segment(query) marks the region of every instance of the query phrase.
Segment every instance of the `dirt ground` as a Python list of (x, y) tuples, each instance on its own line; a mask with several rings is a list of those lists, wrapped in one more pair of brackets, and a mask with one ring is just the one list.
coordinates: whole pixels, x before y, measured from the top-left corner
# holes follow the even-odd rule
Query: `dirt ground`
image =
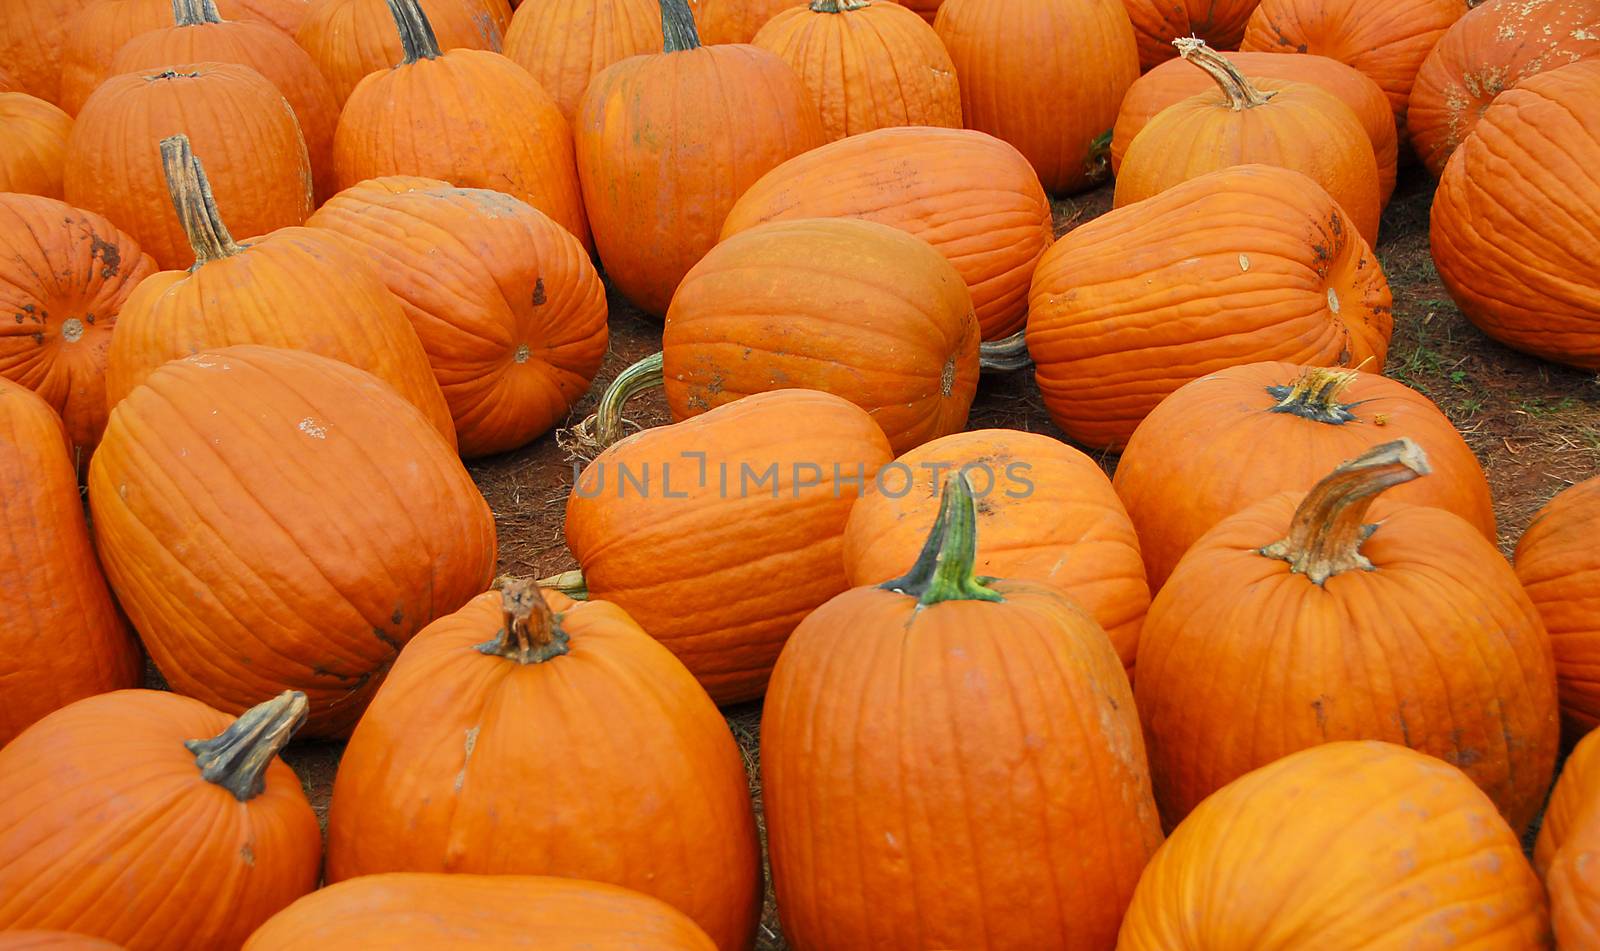
[[(1495, 497), (1501, 545), (1508, 555), (1536, 510), (1561, 488), (1600, 472), (1600, 386), (1595, 377), (1521, 356), (1486, 339), (1454, 308), (1438, 278), (1429, 254), (1427, 224), (1433, 186), (1424, 171), (1403, 169), (1401, 185), (1385, 215), (1378, 253), (1394, 292), (1396, 329), (1386, 372), (1431, 396), (1457, 425), (1486, 468)], [(496, 514), (502, 572), (539, 578), (576, 566), (563, 544), (562, 517), (574, 470), (552, 433), (524, 449), (472, 465), (470, 469)], [(1062, 435), (1049, 421), (1028, 371), (984, 378), (971, 415), (971, 428), (1004, 427)], [(601, 386), (626, 365), (659, 349), (660, 325), (611, 294), (611, 350), (593, 392), (573, 413), (574, 422), (591, 410)], [(338, 744), (297, 745), (287, 753), (321, 813), (325, 810), (339, 751)], [(758, 776), (759, 703), (726, 710), (728, 721), (745, 754), (758, 811), (761, 802)], [(1055, 203), (1057, 230), (1061, 234), (1109, 209), (1111, 195), (1108, 187)], [(667, 422), (664, 404), (653, 394), (630, 404), (628, 416), (643, 427)], [(785, 948), (769, 893), (759, 948)], [(1115, 456), (1099, 458), (1108, 473), (1115, 468)]]

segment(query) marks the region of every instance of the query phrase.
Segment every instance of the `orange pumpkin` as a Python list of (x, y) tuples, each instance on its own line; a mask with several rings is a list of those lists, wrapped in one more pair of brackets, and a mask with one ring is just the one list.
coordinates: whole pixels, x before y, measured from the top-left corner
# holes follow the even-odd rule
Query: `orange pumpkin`
[(1378, 169), (1372, 142), (1356, 114), (1335, 95), (1314, 84), (1267, 80), (1252, 82), (1230, 61), (1197, 41), (1178, 40), (1182, 56), (1212, 78), (1220, 90), (1183, 99), (1154, 116), (1129, 143), (1116, 180), (1114, 207), (1122, 207), (1149, 198), (1182, 182), (1222, 168), (1253, 163), (1273, 165), (1302, 172), (1326, 190), (1369, 244), (1377, 240), (1381, 207)]
[(187, 136), (198, 154), (206, 155), (210, 181), (220, 204), (228, 208), (233, 229), (247, 238), (303, 222), (313, 208), (312, 178), (307, 152), (292, 110), (272, 83), (249, 67), (236, 64), (206, 63), (156, 71), (143, 71), (114, 77), (98, 88), (79, 114), (68, 141), (64, 187), (67, 202), (104, 215), (129, 231), (164, 270), (185, 268), (195, 257), (162, 183), (159, 139), (180, 133)]
[[(437, 178), (459, 186), (504, 191), (544, 212), (588, 247), (592, 246), (573, 158), (571, 131), (556, 105), (525, 70), (495, 51), (461, 49), (442, 54), (418, 0), (390, 0), (405, 50), (405, 60), (394, 69), (373, 73), (354, 88), (340, 116), (334, 142), (335, 179), (340, 190), (372, 178), (401, 174)], [(470, 109), (440, 109), (444, 102), (471, 103)]]
[(543, 213), (508, 195), (479, 189), (461, 189), (429, 179), (386, 178), (368, 181), (335, 196), (307, 221), (349, 239), (403, 304), (448, 402), (463, 456), (480, 456), (515, 448), (535, 439), (556, 424), (587, 391), (607, 351), (608, 335), (605, 290), (581, 243)]
[(177, 136), (161, 141), (164, 172), (173, 205), (193, 247), (194, 263), (187, 269), (161, 272), (143, 281), (124, 303), (109, 350), (106, 372), (106, 405), (114, 406), (165, 362), (204, 350), (239, 344), (257, 344), (312, 351), (369, 371), (414, 405), (452, 445), (456, 438), (448, 406), (431, 371), (427, 356), (399, 303), (375, 272), (341, 241), (317, 231), (298, 227), (281, 229), (242, 246), (234, 241), (216, 208), (203, 168), (184, 137)]
[(15, 89), (56, 104), (60, 103), (60, 85), (63, 55), (70, 36), (69, 27), (74, 16), (97, 0), (29, 0), (25, 2), (0, 4), (0, 62), (16, 84)]
[(1142, 867), (1161, 841), (1133, 698), (1121, 664), (1100, 626), (1057, 588), (1037, 582), (975, 578), (974, 501), (962, 475), (951, 475), (946, 483), (938, 519), (909, 572), (882, 585), (857, 587), (834, 598), (803, 620), (782, 652), (763, 710), (761, 737), (762, 790), (774, 887), (786, 938), (794, 948), (1109, 948)]
[[(882, 433), (865, 412), (838, 397), (811, 390), (783, 390), (753, 395), (677, 424), (643, 431), (613, 444), (594, 458), (576, 481), (566, 507), (565, 536), (591, 596), (615, 603), (678, 656), (719, 704), (759, 698), (785, 639), (814, 608), (848, 587), (840, 552), (850, 505), (893, 456)], [(624, 373), (601, 400), (600, 431), (611, 433), (633, 378)]]
[(685, 0), (660, 0), (665, 36), (662, 53), (631, 57), (598, 73), (583, 96), (575, 126), (579, 176), (597, 247), (611, 281), (634, 304), (651, 315), (663, 316), (681, 279), (716, 243), (727, 214), (743, 191), (778, 164), (825, 142), (818, 111), (800, 80), (784, 62), (765, 50), (744, 46), (701, 46)]
[(805, 6), (806, 0), (694, 0), (691, 4), (701, 42), (710, 45), (748, 44), (765, 24), (778, 13), (788, 8)]
[(124, 690), (83, 699), (40, 720), (0, 751), (0, 929), (65, 929), (152, 951), (239, 947), (257, 925), (316, 886), (322, 860), (319, 824), (294, 772), (276, 756), (306, 717), (306, 697), (289, 691), (253, 707), (235, 720), (191, 698), (150, 690)]
[(0, 193), (0, 315), (10, 315), (0, 321), (0, 375), (37, 391), (63, 419), (76, 463), (85, 462), (105, 427), (107, 409), (104, 375), (112, 327), (134, 287), (157, 270), (155, 264), (133, 238), (102, 217), (49, 198)]
[(505, 55), (528, 71), (555, 100), (564, 117), (570, 122), (575, 119), (578, 105), (593, 76), (614, 63), (634, 55), (653, 52), (662, 48), (661, 19), (657, 0), (533, 0), (518, 7), (505, 38)]
[(106, 576), (171, 688), (233, 712), (286, 687), (304, 690), (310, 701), (309, 735), (339, 736), (351, 728), (405, 641), (434, 618), (455, 610), (488, 584), (496, 562), (493, 515), (451, 449), (425, 417), (378, 378), (346, 364), (304, 351), (238, 345), (171, 362), (156, 370), (113, 409), (104, 440), (91, 461), (88, 481), (93, 525)]
[(920, 16), (891, 0), (812, 0), (811, 5), (784, 9), (766, 23), (751, 42), (778, 55), (797, 72), (819, 106), (825, 135), (829, 141), (890, 126), (932, 126), (961, 128), (961, 99), (953, 64), (937, 34)]
[[(404, 650), (342, 755), (330, 812), (327, 878), (331, 882), (388, 871), (547, 874), (593, 879), (645, 892), (687, 913), (724, 950), (751, 947), (761, 905), (760, 850), (742, 757), (722, 717), (683, 665), (617, 606), (603, 601), (576, 602), (526, 581), (512, 581), (429, 626)], [(538, 732), (539, 743), (526, 743), (529, 729)]]
[(1600, 525), (1600, 477), (1595, 477), (1565, 489), (1540, 510), (1518, 544), (1515, 557), (1516, 572), (1543, 619), (1554, 649), (1563, 720), (1569, 737), (1577, 738), (1600, 725), (1600, 679), (1595, 674), (1596, 657), (1600, 655), (1600, 552), (1595, 545), (1595, 534)]
[(60, 64), (60, 90), (58, 104), (70, 114), (77, 115), (95, 90), (114, 74), (110, 70), (111, 62), (122, 45), (145, 32), (171, 25), (173, 14), (170, 0), (92, 0), (70, 19), (66, 33)]
[(1430, 244), (1440, 278), (1459, 308), (1480, 330), (1504, 344), (1542, 358), (1589, 370), (1600, 370), (1600, 286), (1594, 279), (1594, 262), (1600, 258), (1600, 185), (1590, 172), (1600, 166), (1600, 59), (1592, 59), (1528, 78), (1497, 97), (1446, 166), (1432, 204)]
[(1237, 779), (1199, 805), (1155, 855), (1140, 880), (1116, 945), (1119, 951), (1199, 951), (1216, 948), (1461, 948), (1528, 949), (1549, 947), (1549, 919), (1538, 880), (1523, 857), (1518, 840), (1480, 790), (1451, 765), (1386, 742), (1332, 742), (1288, 756)]
[(1140, 71), (1133, 30), (1120, 0), (1086, 0), (1066, 4), (1051, 0), (945, 0), (939, 8), (935, 28), (950, 54), (960, 84), (962, 116), (967, 127), (992, 134), (1016, 147), (1033, 164), (1045, 189), (1052, 194), (1077, 192), (1096, 185), (1107, 176), (1105, 132), (1113, 126), (1120, 102)]
[[(385, 71), (403, 62), (407, 54), (386, 0), (318, 0), (303, 18), (294, 39), (315, 59), (341, 108), (362, 79), (374, 72)], [(462, 48), (499, 52), (512, 14), (505, 0), (415, 0), (431, 26), (437, 48), (446, 51)]]
[(237, 10), (238, 17), (268, 23), (293, 38), (315, 4), (314, 0), (229, 0), (229, 5)]
[(62, 166), (73, 119), (60, 109), (43, 100), (21, 92), (0, 92), (0, 126), (6, 130), (4, 138), (0, 140), (0, 192), (27, 193), (58, 199), (62, 197)]
[(1553, 856), (1546, 878), (1557, 947), (1582, 949), (1600, 946), (1600, 870), (1600, 823), (1592, 813), (1572, 831), (1563, 847)]
[(1387, 504), (1383, 521), (1366, 525), (1368, 507), (1385, 488), (1428, 474), (1426, 456), (1414, 441), (1405, 438), (1373, 448), (1337, 468), (1307, 493), (1281, 492), (1223, 520), (1194, 544), (1155, 597), (1141, 635), (1136, 695), (1148, 742), (1157, 801), (1169, 826), (1178, 823), (1208, 795), (1251, 770), (1306, 747), (1333, 740), (1376, 739), (1399, 743), (1457, 765), (1488, 794), (1515, 830), (1525, 829), (1543, 803), (1555, 762), (1558, 732), (1554, 668), (1550, 643), (1535, 609), (1496, 547), (1456, 514), (1428, 506)]
[(1215, 49), (1236, 50), (1244, 35), (1246, 24), (1261, 0), (1184, 0), (1177, 2), (1158, 0), (1122, 0), (1135, 30), (1141, 69), (1147, 72), (1177, 56), (1171, 41), (1181, 37), (1196, 37)]
[(1532, 857), (1536, 869), (1542, 878), (1547, 876), (1549, 868), (1559, 850), (1582, 824), (1591, 821), (1587, 817), (1596, 811), (1595, 804), (1600, 802), (1600, 733), (1590, 731), (1575, 746), (1567, 757), (1546, 805)]
[(1133, 432), (1118, 462), (1113, 484), (1137, 530), (1151, 587), (1158, 590), (1191, 545), (1221, 520), (1283, 490), (1306, 491), (1337, 464), (1381, 443), (1406, 435), (1423, 447), (1436, 476), (1393, 488), (1388, 499), (1442, 508), (1461, 516), (1491, 542), (1498, 540), (1489, 486), (1477, 459), (1448, 418), (1426, 396), (1397, 381), (1376, 374), (1270, 361), (1223, 368), (1187, 383), (1162, 401)]
[(1094, 447), (1121, 447), (1162, 399), (1192, 379), (1238, 364), (1266, 360), (1381, 368), (1392, 326), (1390, 289), (1371, 250), (1328, 194), (1298, 172), (1256, 164), (1229, 168), (1184, 182), (1144, 202), (1117, 209), (1066, 234), (1045, 253), (1032, 280), (1026, 341), (1050, 418), (1075, 440)]
[(0, 951), (121, 951), (122, 946), (90, 936), (61, 931), (46, 931), (28, 930), (0, 932)]

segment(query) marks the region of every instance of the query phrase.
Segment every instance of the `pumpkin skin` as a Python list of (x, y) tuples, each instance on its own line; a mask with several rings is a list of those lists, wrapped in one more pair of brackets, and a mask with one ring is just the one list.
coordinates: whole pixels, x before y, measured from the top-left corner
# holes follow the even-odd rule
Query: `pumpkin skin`
[(1600, 61), (1591, 59), (1529, 78), (1499, 95), (1447, 164), (1432, 204), (1429, 241), (1441, 280), (1461, 311), (1484, 333), (1510, 347), (1550, 360), (1589, 370), (1600, 369), (1600, 288), (1593, 280), (1593, 263), (1600, 254), (1600, 189), (1588, 171), (1600, 166)]
[(0, 703), (0, 748), (42, 716), (84, 697), (138, 685), (143, 673), (143, 656), (114, 604), (90, 541), (75, 470), (60, 420), (45, 402), (25, 388), (0, 377), (0, 478), (9, 489), (0, 497), (0, 525), (5, 526), (0, 571), (8, 581), (0, 587), (0, 681), (7, 685)]
[(1135, 30), (1141, 70), (1149, 71), (1177, 56), (1171, 40), (1181, 37), (1198, 37), (1216, 50), (1236, 50), (1244, 35), (1247, 22), (1261, 0), (1187, 0), (1177, 3), (1160, 0), (1122, 0)]
[[(349, 731), (404, 642), (435, 617), (454, 610), (487, 585), (496, 563), (493, 515), (451, 449), (422, 414), (370, 374), (317, 354), (266, 347), (236, 345), (171, 362), (156, 370), (113, 409), (105, 440), (91, 461), (88, 483), (94, 532), (107, 577), (171, 688), (226, 710), (243, 710), (258, 698), (291, 686), (306, 693), (311, 703), (308, 736), (337, 736)], [(196, 523), (210, 524), (214, 532), (195, 538)], [(184, 578), (182, 598), (174, 597), (173, 578)]]
[(77, 115), (95, 90), (113, 74), (110, 70), (111, 62), (122, 45), (145, 32), (172, 25), (172, 9), (170, 0), (94, 0), (84, 5), (81, 12), (72, 17), (66, 35), (60, 65), (60, 97), (57, 103), (70, 115)]
[[(848, 587), (840, 552), (849, 507), (892, 455), (881, 431), (864, 411), (837, 397), (813, 390), (783, 390), (756, 394), (676, 424), (637, 433), (603, 451), (582, 471), (566, 504), (566, 544), (580, 565), (590, 596), (617, 604), (678, 656), (719, 704), (759, 698), (785, 639), (813, 609)], [(811, 464), (823, 470), (811, 485)], [(706, 471), (694, 461), (705, 452)], [(643, 490), (624, 478), (646, 483)], [(698, 480), (700, 471), (718, 473)]]
[(1524, 829), (1542, 805), (1555, 764), (1558, 736), (1554, 667), (1549, 641), (1536, 611), (1495, 546), (1454, 513), (1426, 506), (1386, 503), (1375, 531), (1362, 523), (1372, 494), (1428, 468), (1420, 448), (1406, 439), (1376, 447), (1337, 469), (1308, 493), (1281, 492), (1221, 521), (1195, 543), (1154, 598), (1141, 635), (1136, 697), (1146, 734), (1157, 801), (1170, 828), (1207, 796), (1248, 771), (1306, 747), (1333, 740), (1374, 739), (1400, 743), (1461, 767), (1490, 796), (1515, 831)]
[(317, 886), (322, 849), (318, 822), (294, 772), (275, 756), (304, 716), (305, 697), (287, 693), (258, 706), (238, 722), (195, 699), (153, 690), (124, 690), (83, 699), (44, 718), (0, 750), (0, 929), (69, 929), (140, 949), (237, 948), (260, 922)]
[[(818, 608), (797, 628), (777, 665), (763, 710), (761, 741), (762, 790), (774, 884), (786, 938), (793, 948), (1110, 948), (1140, 870), (1161, 841), (1131, 689), (1117, 656), (1100, 627), (1059, 589), (1032, 581), (973, 579), (972, 497), (946, 486), (946, 498), (934, 536), (910, 573), (882, 586), (853, 588)], [(956, 578), (932, 579), (935, 556)]]
[(0, 60), (16, 85), (15, 89), (59, 105), (62, 61), (70, 33), (69, 26), (75, 15), (96, 0), (31, 0), (31, 2), (0, 4)]
[(806, 0), (697, 0), (691, 5), (701, 42), (708, 45), (748, 44), (768, 21), (785, 9), (804, 6)]
[(219, 204), (227, 209), (233, 231), (250, 238), (284, 227), (302, 224), (314, 206), (309, 158), (292, 109), (272, 83), (251, 68), (237, 64), (207, 63), (182, 67), (184, 71), (147, 71), (114, 76), (97, 89), (78, 115), (68, 142), (64, 187), (67, 202), (105, 216), (131, 233), (164, 271), (185, 268), (194, 261), (193, 250), (171, 206), (162, 175), (158, 140), (180, 132), (190, 139), (195, 153), (205, 157), (210, 182)]
[(385, 178), (367, 181), (332, 198), (307, 223), (345, 237), (399, 299), (419, 337), (449, 407), (463, 456), (481, 456), (522, 446), (555, 426), (587, 391), (609, 346), (604, 285), (580, 242), (543, 213), (509, 195), (480, 189), (461, 189), (429, 179)]
[[(596, 879), (651, 894), (689, 915), (725, 950), (752, 946), (761, 900), (760, 850), (742, 757), (720, 714), (683, 665), (617, 606), (603, 601), (575, 602), (556, 592), (516, 581), (501, 591), (490, 591), (428, 627), (404, 650), (342, 755), (329, 814), (328, 882), (388, 871), (544, 874)], [(539, 744), (526, 743), (529, 726), (537, 725)], [(606, 728), (592, 716), (604, 708)]]
[(1594, 803), (1600, 802), (1600, 734), (1590, 730), (1574, 747), (1564, 762), (1560, 776), (1554, 786), (1542, 817), (1533, 855), (1534, 866), (1542, 878), (1546, 877), (1557, 852), (1594, 811)]
[(1515, 570), (1544, 621), (1554, 649), (1564, 728), (1571, 739), (1582, 736), (1600, 725), (1600, 684), (1594, 674), (1595, 657), (1600, 651), (1600, 554), (1594, 550), (1595, 530), (1600, 527), (1600, 477), (1595, 477), (1563, 490), (1541, 509), (1519, 542), (1515, 554)]
[(1180, 951), (1240, 947), (1259, 949), (1460, 948), (1511, 951), (1549, 946), (1549, 922), (1538, 881), (1522, 856), (1519, 842), (1483, 793), (1451, 765), (1391, 743), (1331, 742), (1286, 757), (1239, 778), (1201, 803), (1158, 851), (1139, 882), (1116, 946), (1122, 951)]
[[(295, 35), (296, 42), (316, 61), (341, 109), (359, 83), (372, 72), (385, 71), (402, 62), (405, 53), (392, 16), (384, 0), (319, 0), (306, 14)], [(418, 0), (433, 30), (439, 48), (446, 51), (461, 48), (499, 52), (512, 15), (506, 0)]]
[(155, 263), (133, 238), (102, 217), (45, 197), (0, 193), (0, 314), (13, 318), (0, 321), (0, 375), (38, 392), (63, 419), (76, 462), (83, 462), (99, 440), (106, 421), (105, 368), (112, 330), (118, 315), (135, 286), (156, 271)]
[(59, 199), (63, 196), (62, 169), (73, 118), (53, 105), (23, 92), (0, 92), (0, 126), (7, 130), (0, 142), (0, 192), (25, 193)]
[[(986, 132), (1012, 144), (1032, 163), (1048, 193), (1069, 194), (1097, 185), (1107, 174), (1102, 136), (1114, 123), (1120, 102), (1139, 73), (1138, 55), (1132, 27), (1120, 0), (1089, 0), (1068, 4), (1042, 0), (946, 0), (939, 7), (934, 27), (948, 50), (960, 82), (961, 111), (966, 127)], [(1072, 55), (1062, 54), (1063, 38), (1070, 38)]]
[(1590, 948), (1600, 941), (1600, 881), (1596, 880), (1596, 868), (1600, 862), (1600, 822), (1595, 819), (1592, 809), (1577, 826), (1551, 861), (1546, 880), (1549, 892), (1555, 937), (1558, 948)]
[(0, 951), (121, 951), (122, 946), (93, 937), (61, 931), (30, 931), (0, 931)]
[[(1382, 367), (1392, 326), (1390, 289), (1374, 256), (1338, 205), (1299, 172), (1256, 165), (1227, 168), (1180, 184), (1148, 200), (1106, 214), (1061, 237), (1041, 259), (1030, 290), (1027, 343), (1050, 418), (1073, 439), (1088, 446), (1120, 448), (1163, 398), (1194, 378), (1238, 364), (1273, 359), (1321, 365)], [(1159, 287), (1152, 294), (1151, 275), (1159, 275)]]
[(1054, 240), (1050, 203), (1028, 161), (1009, 144), (979, 131), (926, 128), (890, 128), (852, 136), (796, 156), (763, 176), (744, 193), (728, 214), (722, 230), (723, 240), (764, 222), (800, 218), (849, 217), (894, 226), (932, 245), (949, 260), (966, 282), (984, 341), (1004, 338), (1023, 328), (1029, 282), (1040, 257)]
[(1422, 446), (1436, 475), (1393, 488), (1385, 497), (1393, 501), (1438, 507), (1459, 514), (1492, 543), (1498, 537), (1488, 482), (1478, 460), (1449, 419), (1425, 396), (1399, 382), (1376, 374), (1267, 361), (1224, 368), (1185, 384), (1160, 403), (1134, 431), (1119, 460), (1112, 482), (1137, 530), (1151, 588), (1158, 591), (1188, 548), (1219, 521), (1281, 491), (1306, 491), (1341, 462), (1386, 441), (1406, 435)]
[(286, 34), (292, 39), (315, 4), (310, 0), (229, 0), (229, 5), (235, 9), (239, 18), (254, 20), (271, 24)]
[(579, 103), (593, 76), (612, 64), (628, 57), (661, 50), (663, 41), (657, 0), (533, 0), (518, 7), (505, 38), (505, 55), (528, 71), (553, 99), (569, 123), (575, 119)]

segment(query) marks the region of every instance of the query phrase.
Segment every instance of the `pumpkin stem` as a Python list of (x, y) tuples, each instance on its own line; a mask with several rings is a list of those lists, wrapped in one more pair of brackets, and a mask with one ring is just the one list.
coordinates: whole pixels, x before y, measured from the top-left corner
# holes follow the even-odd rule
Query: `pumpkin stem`
[(1259, 550), (1261, 555), (1288, 562), (1293, 572), (1306, 575), (1311, 582), (1321, 586), (1329, 578), (1347, 570), (1373, 570), (1374, 566), (1359, 550), (1376, 526), (1365, 524), (1363, 520), (1375, 497), (1386, 490), (1431, 472), (1424, 450), (1408, 437), (1374, 447), (1337, 468), (1312, 488), (1296, 509), (1287, 538)]
[(172, 0), (171, 5), (176, 26), (181, 27), (224, 22), (213, 0)]
[(698, 48), (702, 45), (698, 33), (693, 14), (686, 0), (659, 0), (663, 31), (663, 52), (679, 52)]
[(871, 0), (812, 0), (809, 7), (812, 12), (834, 14), (857, 10), (871, 5)]
[(1318, 367), (1307, 368), (1291, 385), (1276, 385), (1267, 387), (1267, 394), (1280, 401), (1268, 412), (1292, 414), (1308, 420), (1337, 425), (1357, 419), (1350, 406), (1339, 401), (1344, 392), (1359, 375), (1357, 371)]
[(1262, 105), (1268, 102), (1276, 93), (1262, 91), (1254, 86), (1231, 61), (1211, 48), (1202, 40), (1192, 37), (1179, 37), (1172, 41), (1182, 58), (1206, 72), (1219, 86), (1228, 100), (1231, 109), (1237, 111)]
[(561, 628), (559, 620), (546, 603), (537, 583), (529, 579), (511, 578), (502, 580), (498, 586), (502, 600), (503, 626), (493, 640), (477, 645), (476, 649), (482, 653), (501, 657), (520, 664), (535, 664), (569, 653), (568, 637)]
[(572, 569), (544, 578), (538, 579), (536, 583), (540, 588), (551, 588), (574, 600), (587, 600), (588, 592), (586, 580), (581, 569)]
[(170, 198), (196, 258), (191, 271), (211, 261), (220, 260), (240, 253), (244, 248), (236, 243), (222, 220), (202, 164), (192, 151), (187, 135), (179, 134), (161, 140), (159, 145), (164, 174)]
[(904, 576), (881, 584), (881, 588), (914, 597), (924, 606), (955, 600), (1002, 601), (1002, 596), (987, 586), (973, 573), (976, 556), (976, 521), (975, 506), (970, 484), (966, 475), (959, 472), (947, 478), (944, 485), (939, 513), (922, 550), (913, 566)]
[(413, 64), (422, 59), (436, 59), (441, 53), (435, 33), (418, 0), (385, 0), (398, 28), (404, 54), (401, 65)]
[(264, 775), (269, 765), (305, 721), (309, 710), (306, 695), (298, 691), (285, 691), (276, 697), (250, 708), (216, 737), (184, 741), (185, 748), (195, 754), (195, 762), (203, 779), (226, 789), (243, 803), (261, 794), (265, 787)]
[(564, 438), (568, 450), (574, 457), (591, 458), (621, 439), (627, 424), (622, 414), (626, 401), (643, 391), (663, 384), (663, 354), (659, 352), (639, 361), (623, 370), (604, 391), (594, 413), (567, 431)]
[(1011, 371), (1023, 369), (1033, 364), (1027, 347), (1024, 330), (998, 340), (981, 342), (979, 348), (979, 361), (980, 371)]

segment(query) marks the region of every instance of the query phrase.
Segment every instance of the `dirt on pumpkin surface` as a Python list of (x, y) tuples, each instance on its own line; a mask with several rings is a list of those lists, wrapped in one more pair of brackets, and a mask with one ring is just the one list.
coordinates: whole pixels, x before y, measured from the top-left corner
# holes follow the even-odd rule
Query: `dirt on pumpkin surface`
[[(1386, 373), (1430, 395), (1455, 423), (1486, 468), (1495, 499), (1502, 549), (1509, 555), (1535, 511), (1561, 488), (1600, 472), (1600, 384), (1593, 375), (1558, 367), (1512, 352), (1480, 335), (1453, 306), (1433, 267), (1428, 246), (1428, 217), (1434, 183), (1419, 167), (1404, 170), (1401, 185), (1385, 215), (1378, 253), (1394, 293), (1395, 332)], [(471, 464), (471, 472), (493, 508), (498, 526), (501, 572), (540, 578), (575, 566), (563, 543), (562, 519), (575, 468), (553, 433), (518, 451)], [(1049, 421), (1029, 371), (984, 377), (970, 420), (970, 428), (1004, 427), (1063, 436)], [(611, 293), (611, 351), (593, 389), (569, 420), (574, 423), (592, 408), (603, 385), (628, 364), (659, 349), (661, 326)], [(324, 817), (340, 750), (338, 743), (297, 744), (285, 754)], [(756, 702), (724, 711), (745, 755), (758, 814), (761, 801), (758, 768), (760, 705)], [(1106, 211), (1111, 203), (1109, 186), (1088, 194), (1054, 202), (1058, 235)], [(661, 425), (669, 420), (659, 394), (644, 395), (629, 405), (627, 417), (640, 426)], [(757, 945), (764, 949), (785, 948), (769, 887), (767, 907)], [(1116, 465), (1115, 455), (1096, 456), (1109, 474)]]

